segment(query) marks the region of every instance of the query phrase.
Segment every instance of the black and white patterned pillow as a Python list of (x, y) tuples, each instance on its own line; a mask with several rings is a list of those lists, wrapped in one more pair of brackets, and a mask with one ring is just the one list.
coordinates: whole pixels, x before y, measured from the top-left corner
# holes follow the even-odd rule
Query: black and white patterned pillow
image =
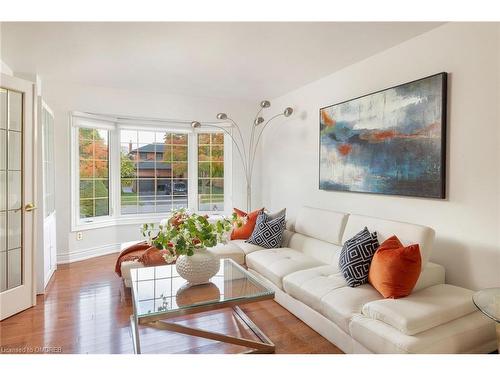
[(281, 215), (267, 214), (265, 212), (261, 212), (257, 218), (255, 227), (253, 232), (249, 239), (245, 241), (245, 242), (261, 246), (265, 248), (277, 248), (281, 247), (285, 225), (285, 211)]
[(349, 287), (355, 287), (367, 283), (370, 264), (372, 260), (373, 256), (379, 245), (376, 232), (370, 233), (366, 226), (365, 228), (353, 237), (345, 242), (341, 251), (339, 262), (339, 267)]

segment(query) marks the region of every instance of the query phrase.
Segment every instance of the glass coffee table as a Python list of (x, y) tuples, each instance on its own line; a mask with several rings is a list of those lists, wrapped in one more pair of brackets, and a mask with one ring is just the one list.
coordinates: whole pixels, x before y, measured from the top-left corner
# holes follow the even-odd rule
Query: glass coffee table
[(484, 314), (496, 322), (496, 330), (498, 351), (500, 354), (500, 288), (487, 288), (489, 289), (484, 289), (477, 292), (473, 295), (473, 301), (477, 308)]
[[(135, 353), (141, 353), (139, 325), (144, 325), (155, 328), (247, 347), (251, 349), (244, 353), (274, 353), (276, 347), (271, 341), (250, 319), (238, 306), (248, 303), (273, 299), (274, 291), (266, 287), (255, 277), (242, 267), (230, 259), (221, 259), (220, 270), (207, 284), (189, 286), (185, 280), (179, 276), (174, 265), (139, 268), (131, 270), (133, 313), (130, 318)], [(253, 340), (185, 326), (167, 321), (168, 319), (180, 316), (218, 310), (226, 308), (232, 308), (234, 316), (250, 329), (259, 340)]]

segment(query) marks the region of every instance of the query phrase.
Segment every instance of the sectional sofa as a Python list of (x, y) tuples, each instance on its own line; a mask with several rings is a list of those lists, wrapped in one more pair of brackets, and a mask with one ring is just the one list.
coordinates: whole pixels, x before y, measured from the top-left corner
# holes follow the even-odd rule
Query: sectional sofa
[[(346, 353), (487, 353), (495, 351), (497, 346), (494, 322), (475, 309), (472, 299), (474, 291), (445, 283), (445, 268), (429, 261), (434, 241), (434, 229), (424, 226), (308, 207), (303, 207), (298, 213), (294, 222), (288, 221), (281, 249), (266, 249), (238, 239), (210, 249), (221, 258), (230, 258), (245, 267), (275, 291), (275, 300), (284, 307)], [(369, 283), (352, 289), (347, 285), (338, 267), (338, 260), (343, 243), (365, 227), (376, 232), (380, 243), (394, 234), (406, 245), (416, 243), (420, 245), (422, 260), (421, 274), (411, 296), (399, 299), (384, 299)], [(127, 287), (131, 287), (130, 270), (143, 265), (135, 260), (121, 263), (122, 276)]]
[[(346, 353), (488, 353), (496, 350), (496, 339), (494, 323), (475, 308), (472, 302), (473, 291), (445, 283), (445, 268), (429, 261), (434, 239), (434, 230), (424, 226), (308, 207), (302, 207), (294, 222), (287, 223), (282, 248), (267, 249), (238, 240), (211, 249), (219, 256), (230, 258), (245, 266), (254, 274), (274, 289), (276, 301)], [(372, 231), (377, 231), (380, 243), (395, 233), (405, 245), (415, 243), (420, 245), (422, 260), (422, 270), (418, 281), (411, 295), (400, 299), (384, 299), (371, 285), (367, 284), (354, 288), (348, 287), (338, 267), (338, 260), (343, 243), (366, 226)]]

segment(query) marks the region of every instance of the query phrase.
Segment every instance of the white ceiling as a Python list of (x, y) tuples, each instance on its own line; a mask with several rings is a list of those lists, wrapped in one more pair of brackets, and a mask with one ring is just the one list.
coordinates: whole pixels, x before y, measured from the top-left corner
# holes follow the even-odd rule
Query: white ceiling
[(242, 23), (5, 23), (1, 23), (1, 59), (17, 73), (38, 73), (43, 79), (125, 89), (160, 90), (170, 93), (195, 96), (250, 99), (273, 98), (327, 75), (438, 26), (440, 23)]

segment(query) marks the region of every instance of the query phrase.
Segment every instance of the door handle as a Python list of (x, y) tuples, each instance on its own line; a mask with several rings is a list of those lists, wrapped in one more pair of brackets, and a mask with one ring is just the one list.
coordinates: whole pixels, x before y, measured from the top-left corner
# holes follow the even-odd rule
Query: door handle
[(29, 203), (25, 205), (25, 210), (26, 212), (30, 212), (36, 209), (37, 208), (33, 203)]

